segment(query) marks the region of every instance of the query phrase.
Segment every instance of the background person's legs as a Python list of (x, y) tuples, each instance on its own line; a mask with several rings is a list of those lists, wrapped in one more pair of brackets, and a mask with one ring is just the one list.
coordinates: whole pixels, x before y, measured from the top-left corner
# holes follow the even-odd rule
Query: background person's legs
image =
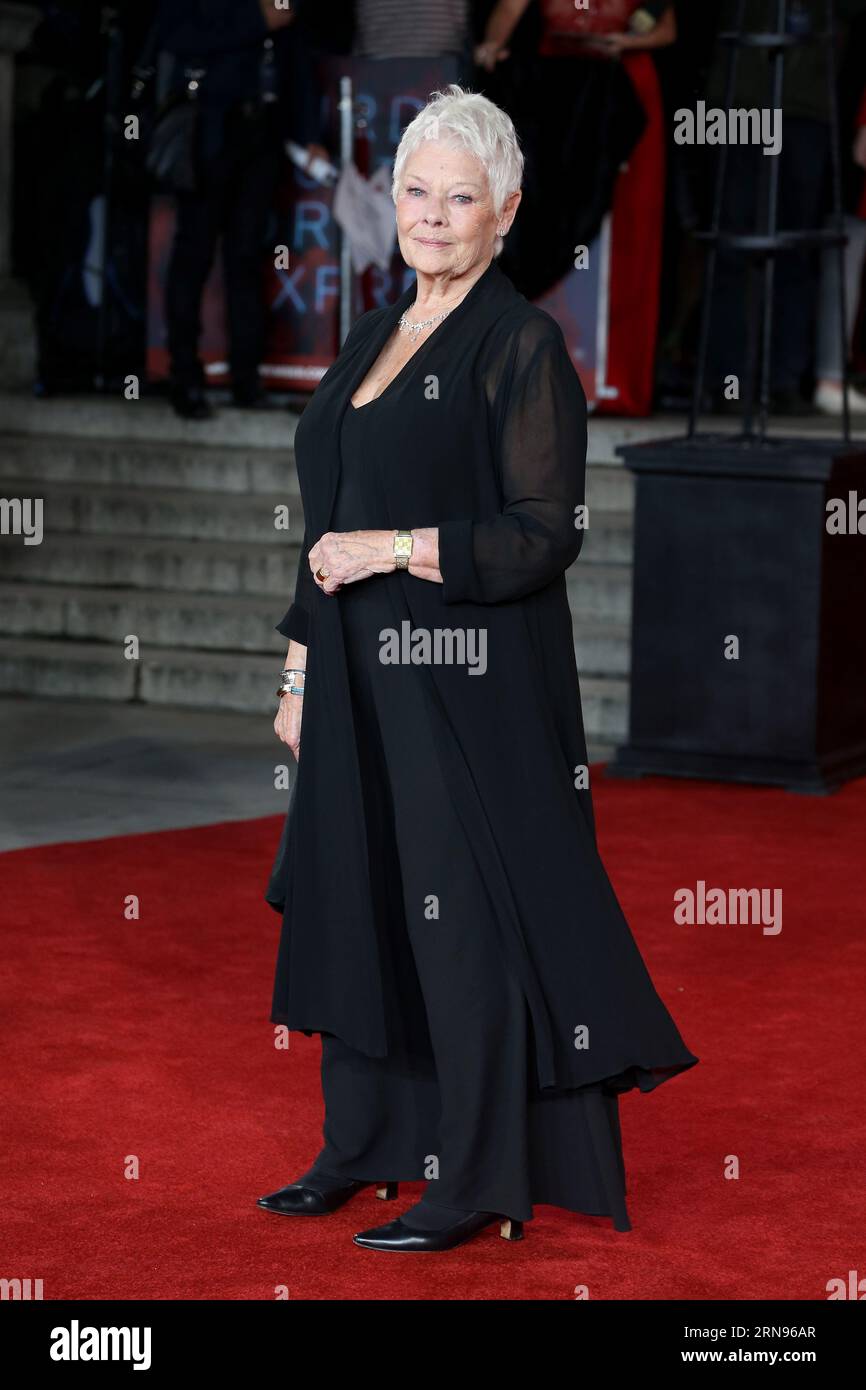
[(238, 118), (238, 127), (233, 137), (237, 148), (237, 158), (233, 160), (234, 174), (227, 199), (223, 248), (229, 352), (233, 389), (236, 398), (253, 399), (259, 389), (258, 369), (264, 353), (265, 310), (263, 276), (264, 241), (278, 177), (280, 156), (279, 145), (271, 135), (265, 114)]
[[(775, 392), (796, 396), (801, 392), (805, 375), (813, 368), (818, 295), (818, 255), (813, 251), (781, 252), (776, 259), (771, 385)], [(785, 116), (783, 128), (784, 135), (779, 174), (779, 228), (786, 230), (814, 229), (823, 225), (827, 201), (827, 173), (830, 147), (828, 123), (817, 120)]]
[(176, 199), (176, 225), (166, 284), (166, 314), (172, 386), (183, 388), (200, 387), (205, 379), (198, 350), (201, 325), (201, 304), (204, 287), (212, 266), (220, 230), (224, 191), (219, 183), (210, 181), (200, 193), (179, 195)]
[[(829, 248), (822, 253), (818, 307), (816, 378), (815, 404), (826, 413), (841, 414), (843, 370), (850, 347), (859, 300), (866, 248), (866, 221), (856, 216), (846, 216), (844, 229), (849, 238), (843, 252), (846, 311), (844, 338), (844, 357), (839, 288), (839, 254), (837, 248)], [(852, 389), (849, 393), (849, 406), (859, 412), (866, 408), (866, 396)]]

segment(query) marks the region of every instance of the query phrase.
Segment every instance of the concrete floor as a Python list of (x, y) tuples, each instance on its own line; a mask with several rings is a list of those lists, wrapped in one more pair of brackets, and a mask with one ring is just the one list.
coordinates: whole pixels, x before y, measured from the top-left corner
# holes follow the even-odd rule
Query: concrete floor
[[(203, 825), (285, 813), (289, 791), (274, 786), (277, 767), (295, 767), (288, 749), (274, 735), (271, 716), (165, 708), (151, 704), (44, 699), (4, 696), (0, 698), (0, 852), (28, 846)], [(614, 749), (600, 745), (589, 750), (592, 761), (607, 759)]]
[(276, 767), (292, 762), (290, 751), (275, 737), (270, 717), (164, 708), (152, 705), (1, 697), (0, 702), (0, 850), (207, 824), (284, 813), (289, 793), (274, 787)]

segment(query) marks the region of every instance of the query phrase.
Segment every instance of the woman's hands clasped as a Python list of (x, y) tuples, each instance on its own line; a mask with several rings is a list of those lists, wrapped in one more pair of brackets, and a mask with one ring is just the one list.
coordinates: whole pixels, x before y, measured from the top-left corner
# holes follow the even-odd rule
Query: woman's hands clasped
[(335, 594), (343, 585), (357, 582), (378, 573), (385, 573), (394, 569), (393, 532), (379, 529), (337, 533), (325, 533), (309, 551), (309, 564), (316, 586), (327, 595)]
[[(346, 584), (357, 582), (378, 573), (387, 573), (396, 569), (393, 530), (366, 530), (341, 533), (325, 533), (309, 552), (309, 564), (316, 585), (324, 594), (332, 595)], [(408, 569), (411, 576), (436, 583), (443, 583), (439, 568), (438, 527), (412, 529), (413, 550)], [(290, 747), (295, 759), (299, 759), (304, 698), (310, 698), (313, 692), (307, 692), (304, 678), (305, 695), (286, 693), (281, 695), (274, 725), (276, 736)], [(288, 647), (285, 668), (306, 672), (307, 647), (292, 639)]]

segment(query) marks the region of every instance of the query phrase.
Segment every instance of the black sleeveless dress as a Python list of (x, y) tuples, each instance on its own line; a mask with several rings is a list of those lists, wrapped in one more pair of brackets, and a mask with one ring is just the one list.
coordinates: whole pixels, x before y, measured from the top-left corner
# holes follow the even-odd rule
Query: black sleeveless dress
[[(324, 1146), (312, 1170), (367, 1181), (428, 1181), (418, 1213), (435, 1208), (496, 1212), (516, 1220), (531, 1220), (533, 1203), (550, 1204), (586, 1214), (611, 1216), (616, 1230), (629, 1230), (617, 1096), (598, 1084), (556, 1093), (538, 1090), (529, 1013), (523, 991), (506, 966), (487, 890), (439, 766), (433, 721), (441, 719), (416, 666), (387, 664), (379, 658), (389, 633), (401, 626), (390, 573), (345, 586), (326, 602), (339, 604), (352, 697), (370, 843), (379, 849), (369, 865), (382, 967), (389, 975), (390, 1036), (397, 1040), (387, 1058), (370, 1058), (326, 1032), (322, 1036), (322, 1082), (325, 1105)], [(375, 451), (388, 447), (375, 400), (359, 408), (347, 404), (341, 431), (341, 475), (330, 530), (388, 529), (361, 481)]]

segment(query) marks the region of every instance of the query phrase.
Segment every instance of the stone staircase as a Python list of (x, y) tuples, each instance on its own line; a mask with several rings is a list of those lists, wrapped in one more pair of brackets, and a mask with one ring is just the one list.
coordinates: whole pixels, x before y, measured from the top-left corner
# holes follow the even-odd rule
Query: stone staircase
[[(273, 629), (291, 600), (303, 526), (292, 452), (295, 417), (284, 409), (259, 415), (223, 410), (214, 421), (196, 425), (179, 422), (162, 402), (44, 401), (0, 397), (0, 497), (43, 497), (45, 534), (41, 545), (25, 546), (19, 536), (0, 538), (0, 693), (112, 700), (251, 712), (273, 710), (275, 677), (285, 653), (285, 640)], [(587, 494), (591, 518), (580, 559), (567, 576), (590, 755), (603, 758), (626, 733), (631, 571), (633, 480), (613, 452), (623, 438), (677, 432), (670, 422), (596, 422), (592, 425)], [(126, 659), (123, 642), (133, 633), (139, 640), (139, 659)], [(289, 529), (275, 530), (276, 508), (288, 508)]]

